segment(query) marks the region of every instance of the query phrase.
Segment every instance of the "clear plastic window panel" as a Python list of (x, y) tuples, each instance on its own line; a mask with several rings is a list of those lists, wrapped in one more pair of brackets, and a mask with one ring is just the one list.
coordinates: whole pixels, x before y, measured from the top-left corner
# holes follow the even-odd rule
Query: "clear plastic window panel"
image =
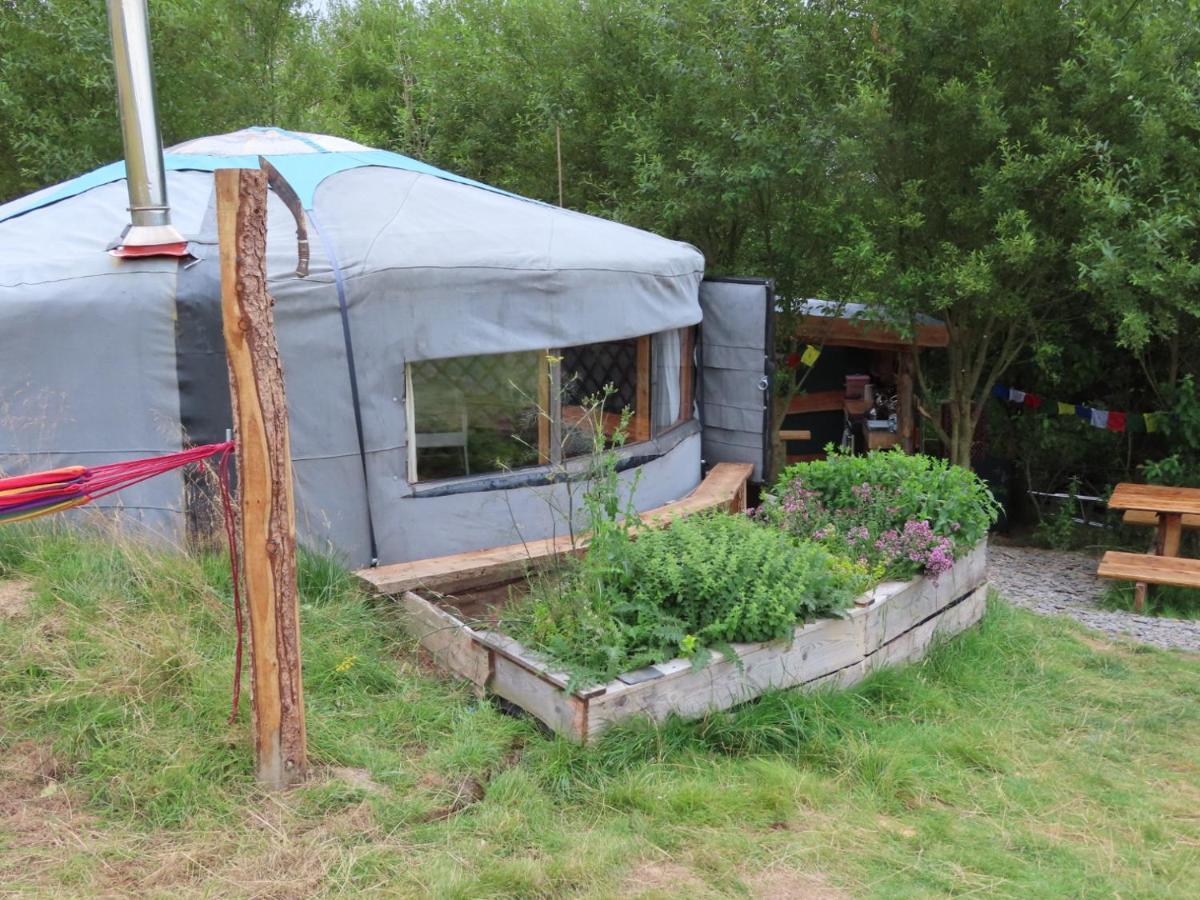
[(538, 439), (539, 418), (537, 382), (541, 352), (522, 352), (415, 362), (410, 367), (414, 428), (415, 433), (408, 438), (416, 442), (416, 478), (420, 481), (511, 470), (539, 463)]

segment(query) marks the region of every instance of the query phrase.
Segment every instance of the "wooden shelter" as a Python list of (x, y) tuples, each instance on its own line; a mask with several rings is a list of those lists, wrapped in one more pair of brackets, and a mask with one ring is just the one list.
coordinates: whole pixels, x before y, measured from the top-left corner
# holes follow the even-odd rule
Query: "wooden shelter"
[(920, 430), (916, 420), (913, 393), (913, 365), (915, 354), (926, 348), (944, 348), (950, 339), (944, 322), (921, 316), (912, 334), (907, 336), (879, 321), (864, 304), (806, 300), (794, 330), (799, 342), (819, 348), (820, 355), (804, 377), (803, 391), (791, 398), (780, 434), (786, 445), (788, 463), (823, 457), (826, 444), (841, 444), (849, 429), (856, 451), (899, 446), (911, 454), (920, 448)]

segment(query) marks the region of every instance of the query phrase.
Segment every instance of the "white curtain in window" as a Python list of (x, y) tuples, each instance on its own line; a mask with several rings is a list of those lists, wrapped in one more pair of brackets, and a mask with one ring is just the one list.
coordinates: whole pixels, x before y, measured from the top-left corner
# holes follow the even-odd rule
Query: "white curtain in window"
[(682, 329), (675, 329), (654, 334), (652, 341), (652, 430), (655, 435), (676, 423), (680, 417), (681, 385), (681, 351)]

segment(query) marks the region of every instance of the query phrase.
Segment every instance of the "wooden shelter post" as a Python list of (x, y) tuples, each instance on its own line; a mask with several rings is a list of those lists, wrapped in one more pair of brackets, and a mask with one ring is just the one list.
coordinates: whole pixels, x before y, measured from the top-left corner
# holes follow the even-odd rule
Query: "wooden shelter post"
[(910, 350), (906, 349), (897, 353), (897, 379), (896, 383), (898, 396), (897, 429), (903, 451), (909, 454), (915, 451), (914, 426), (914, 387), (913, 370), (916, 363), (915, 355), (918, 351), (915, 347)]
[(303, 781), (307, 773), (306, 736), (301, 669), (294, 508), (286, 399), (266, 277), (267, 174), (256, 169), (225, 169), (215, 172), (220, 253), (223, 330), (229, 371), (237, 464), (245, 588), (249, 608), (254, 739), (257, 779), (267, 787), (282, 788)]

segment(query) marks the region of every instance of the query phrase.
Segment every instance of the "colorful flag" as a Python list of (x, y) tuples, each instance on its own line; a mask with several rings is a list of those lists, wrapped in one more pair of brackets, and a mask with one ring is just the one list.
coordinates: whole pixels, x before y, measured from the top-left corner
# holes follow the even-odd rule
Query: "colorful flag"
[(800, 362), (807, 367), (812, 367), (817, 361), (820, 355), (820, 349), (813, 345), (809, 344), (804, 351), (800, 358)]
[(1076, 407), (1072, 404), (1057, 402), (1057, 415), (1075, 415), (1076, 411)]
[(1152, 433), (1159, 431), (1161, 428), (1160, 413), (1148, 413), (1143, 416), (1145, 421), (1146, 431)]
[(1090, 421), (1093, 426), (1102, 429), (1107, 429), (1108, 425), (1109, 411), (1097, 409), (1092, 409)]
[(1024, 398), (1024, 405), (1032, 409), (1037, 409), (1043, 404), (1043, 398), (1039, 395), (1033, 393), (1027, 392)]
[(1023, 404), (1025, 399), (1025, 392), (1016, 389), (1010, 388), (1008, 394), (1008, 401), (1019, 404)]
[(1092, 415), (1092, 409), (1086, 405), (1078, 404), (1074, 407), (1076, 416), (1087, 421), (1091, 421)]
[(1118, 411), (1110, 411), (1107, 416), (1106, 422), (1106, 426), (1108, 430), (1116, 432), (1124, 432), (1126, 428), (1126, 413)]

